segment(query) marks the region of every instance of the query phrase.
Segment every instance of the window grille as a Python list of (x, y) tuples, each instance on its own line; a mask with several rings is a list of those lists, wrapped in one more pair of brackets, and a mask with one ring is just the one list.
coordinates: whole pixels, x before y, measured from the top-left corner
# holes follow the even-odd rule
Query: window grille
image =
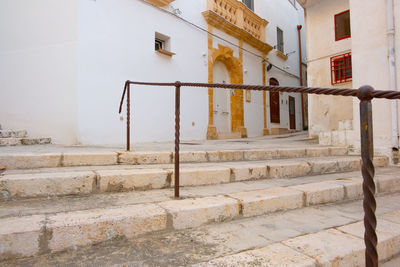
[(283, 31), (279, 28), (277, 28), (277, 50), (282, 53), (284, 53), (284, 46), (283, 35)]
[(330, 61), (331, 65), (331, 83), (332, 85), (349, 82), (352, 81), (352, 68), (351, 57), (351, 53), (347, 53), (345, 54), (340, 55), (332, 57), (331, 57)]

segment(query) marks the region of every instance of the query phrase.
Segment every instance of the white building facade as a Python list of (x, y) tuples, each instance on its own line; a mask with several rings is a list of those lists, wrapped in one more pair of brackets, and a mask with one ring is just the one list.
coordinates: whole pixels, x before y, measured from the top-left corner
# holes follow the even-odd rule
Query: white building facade
[[(178, 0), (174, 1), (110, 0), (38, 0), (34, 1), (18, 0), (5, 0), (0, 3), (0, 121), (5, 129), (27, 129), (31, 136), (50, 136), (55, 144), (120, 145), (125, 142), (126, 124), (125, 105), (120, 116), (118, 109), (125, 80), (160, 82), (210, 82), (254, 84), (259, 85), (277, 81), (281, 85), (300, 86), (299, 41), (297, 25), (303, 25), (303, 8), (294, 1), (269, 0), (265, 1), (245, 1), (248, 6), (236, 0)], [(278, 96), (278, 112), (271, 122), (271, 106), (269, 93), (249, 91), (197, 88), (181, 88), (181, 140), (201, 140), (207, 138), (257, 136), (304, 129), (301, 95), (284, 93)], [(134, 142), (171, 141), (174, 137), (174, 87), (132, 86), (131, 97), (131, 137)]]
[[(300, 0), (301, 5), (305, 8), (307, 49), (308, 81), (308, 87), (358, 88), (364, 85), (370, 85), (377, 90), (400, 90), (400, 74), (399, 70), (400, 56), (400, 0), (379, 1), (343, 0), (334, 1), (326, 0)], [(359, 99), (355, 98), (330, 96), (321, 96), (309, 95), (310, 135), (319, 136), (320, 143), (324, 144), (345, 145), (352, 146), (357, 151), (360, 147)], [(399, 140), (399, 119), (398, 101), (373, 99), (373, 106), (374, 147), (376, 152), (391, 156), (392, 150), (397, 151)]]

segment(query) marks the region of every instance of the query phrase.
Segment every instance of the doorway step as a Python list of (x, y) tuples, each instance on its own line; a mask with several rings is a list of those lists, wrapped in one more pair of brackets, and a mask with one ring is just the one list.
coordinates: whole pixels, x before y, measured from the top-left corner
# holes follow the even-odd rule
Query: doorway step
[(51, 138), (29, 138), (27, 135), (27, 131), (25, 130), (2, 130), (1, 125), (0, 126), (0, 146), (7, 146), (26, 145), (47, 144), (51, 144)]

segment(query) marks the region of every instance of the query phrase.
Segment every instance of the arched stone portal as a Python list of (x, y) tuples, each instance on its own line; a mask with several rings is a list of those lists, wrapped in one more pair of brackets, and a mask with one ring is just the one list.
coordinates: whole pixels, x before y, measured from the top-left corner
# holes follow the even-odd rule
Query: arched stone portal
[[(208, 62), (209, 66), (209, 82), (214, 82), (213, 71), (213, 67), (216, 62), (222, 62), (226, 67), (229, 73), (230, 81), (231, 84), (243, 84), (243, 70), (241, 61), (237, 58), (233, 56), (233, 50), (227, 46), (218, 45), (218, 49), (214, 48), (209, 49), (209, 58)], [(247, 132), (244, 126), (244, 117), (243, 90), (237, 89), (233, 89), (230, 99), (231, 127), (231, 132), (239, 132), (242, 137), (247, 137)], [(214, 124), (214, 103), (213, 88), (209, 88), (209, 124), (207, 134), (207, 139), (214, 139), (218, 137), (217, 130)]]

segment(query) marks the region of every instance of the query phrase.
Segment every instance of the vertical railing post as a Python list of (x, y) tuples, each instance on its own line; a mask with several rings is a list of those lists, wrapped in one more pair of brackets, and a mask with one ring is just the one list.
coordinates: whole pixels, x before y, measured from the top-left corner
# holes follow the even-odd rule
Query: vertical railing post
[(374, 148), (373, 147), (373, 135), (372, 112), (372, 105), (371, 101), (373, 97), (372, 94), (374, 90), (371, 86), (363, 86), (359, 88), (358, 97), (360, 100), (360, 122), (361, 144), (362, 169), (364, 201), (363, 199), (364, 214), (364, 228), (365, 226), (364, 240), (366, 248), (365, 253), (366, 267), (374, 267), (378, 266), (377, 241), (376, 228), (377, 222), (375, 214), (376, 207), (375, 192), (375, 184), (373, 179), (375, 172), (373, 161)]
[(174, 186), (175, 194), (175, 198), (179, 198), (179, 154), (180, 132), (180, 90), (181, 84), (178, 80), (175, 84), (175, 146), (174, 173), (175, 179), (174, 183), (175, 187)]
[(128, 80), (127, 85), (127, 135), (126, 140), (127, 138), (126, 149), (128, 151), (130, 151), (130, 83)]

